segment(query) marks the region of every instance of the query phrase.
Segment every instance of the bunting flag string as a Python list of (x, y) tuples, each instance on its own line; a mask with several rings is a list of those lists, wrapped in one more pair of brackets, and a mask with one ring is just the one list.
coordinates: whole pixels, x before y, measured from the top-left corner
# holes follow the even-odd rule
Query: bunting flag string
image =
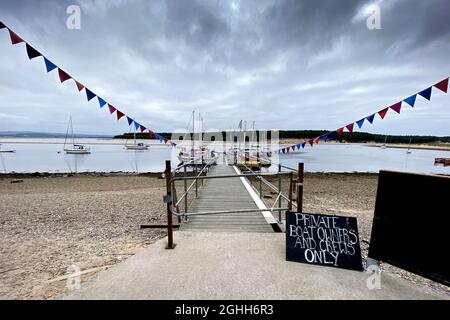
[(289, 153), (290, 150), (294, 151), (295, 147), (299, 150), (306, 147), (308, 142), (311, 146), (318, 144), (321, 139), (324, 142), (336, 138), (342, 138), (345, 127), (349, 132), (353, 132), (355, 122), (360, 129), (366, 120), (372, 125), (377, 113), (383, 121), (385, 118), (390, 108), (398, 114), (400, 114), (403, 104), (403, 102), (413, 108), (415, 107), (417, 95), (419, 95), (430, 102), (432, 94), (432, 87), (436, 88), (445, 93), (448, 93), (449, 76), (433, 85), (411, 96), (388, 107), (384, 108), (379, 111), (338, 129), (309, 140), (298, 143), (292, 146), (288, 146), (277, 150), (277, 154), (284, 154)]
[(126, 116), (129, 127), (134, 123), (136, 130), (140, 130), (141, 133), (148, 132), (150, 138), (156, 137), (158, 139), (162, 142), (166, 143), (170, 142), (170, 146), (176, 146), (176, 144), (142, 125), (100, 97), (95, 94), (92, 90), (88, 89), (85, 85), (74, 79), (65, 71), (60, 68), (37, 50), (29, 44), (14, 32), (1, 21), (0, 22), (0, 29), (7, 29), (10, 37), (12, 46), (21, 43), (25, 43), (27, 55), (30, 60), (39, 57), (43, 57), (44, 62), (47, 74), (58, 68), (58, 76), (61, 83), (71, 79), (75, 82), (78, 92), (85, 90), (86, 97), (88, 102), (97, 97), (100, 108), (102, 108), (106, 105), (108, 105), (109, 112), (112, 116), (115, 112), (117, 120), (119, 120), (123, 117)]

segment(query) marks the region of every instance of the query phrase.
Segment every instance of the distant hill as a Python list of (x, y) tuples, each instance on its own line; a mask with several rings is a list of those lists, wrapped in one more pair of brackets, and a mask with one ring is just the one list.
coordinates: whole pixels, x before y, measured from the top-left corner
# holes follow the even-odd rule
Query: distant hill
[[(44, 132), (22, 131), (0, 131), (0, 137), (4, 137), (27, 138), (63, 138), (67, 135), (64, 133), (52, 133)], [(111, 135), (81, 134), (75, 134), (74, 136), (77, 138), (109, 138), (113, 137)]]

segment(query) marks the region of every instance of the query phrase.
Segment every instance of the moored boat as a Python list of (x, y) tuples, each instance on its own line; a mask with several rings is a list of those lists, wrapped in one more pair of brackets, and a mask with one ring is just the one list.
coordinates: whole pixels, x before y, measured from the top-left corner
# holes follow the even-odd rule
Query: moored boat
[[(72, 117), (70, 116), (65, 138), (63, 150), (64, 150), (66, 154), (89, 154), (91, 153), (90, 148), (82, 144), (76, 144), (75, 141), (74, 134), (73, 130)], [(72, 141), (71, 147), (66, 147), (67, 143), (68, 133), (69, 135), (69, 130), (71, 131)]]
[(16, 151), (17, 150), (9, 149), (3, 149), (1, 143), (0, 145), (0, 153), (15, 153)]

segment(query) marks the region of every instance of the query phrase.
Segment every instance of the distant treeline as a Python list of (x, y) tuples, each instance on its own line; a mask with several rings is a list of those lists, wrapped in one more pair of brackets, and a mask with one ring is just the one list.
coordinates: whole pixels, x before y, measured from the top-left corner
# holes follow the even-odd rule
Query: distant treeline
[[(436, 142), (450, 143), (450, 136), (441, 137), (435, 136), (402, 135), (388, 135), (374, 134), (363, 132), (344, 132), (341, 141), (350, 142), (356, 142), (360, 143), (367, 142), (373, 142), (384, 143), (386, 138), (388, 143), (409, 143), (409, 142), (417, 144), (426, 143), (438, 143)], [(279, 139), (293, 139), (304, 140), (311, 139), (329, 132), (325, 130), (279, 130), (278, 135)], [(217, 140), (210, 137), (220, 137), (222, 134), (222, 141), (233, 136), (239, 135), (239, 132), (228, 132), (222, 131), (221, 133), (211, 132), (203, 133), (204, 140)], [(134, 139), (134, 133), (125, 133), (121, 135), (114, 136), (114, 139)], [(184, 137), (182, 133), (173, 134), (177, 138), (175, 140), (192, 139), (192, 133), (186, 133)], [(149, 139), (149, 133), (136, 133), (136, 139)], [(173, 139), (172, 133), (158, 133), (166, 139)], [(269, 141), (272, 138), (270, 132), (271, 131), (261, 131)], [(252, 135), (252, 131), (246, 132), (246, 140), (249, 140)], [(259, 138), (259, 132), (255, 131), (253, 140)], [(198, 139), (198, 133), (195, 134), (195, 139)]]

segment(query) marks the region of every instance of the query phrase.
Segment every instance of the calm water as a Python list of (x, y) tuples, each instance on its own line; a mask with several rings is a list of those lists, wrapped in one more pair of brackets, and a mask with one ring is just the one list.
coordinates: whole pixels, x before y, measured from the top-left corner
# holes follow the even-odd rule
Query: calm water
[[(0, 153), (0, 172), (118, 172), (160, 172), (164, 170), (164, 162), (171, 159), (174, 165), (178, 164), (177, 155), (178, 151), (153, 141), (148, 151), (128, 151), (123, 148), (124, 141), (116, 140), (84, 139), (77, 142), (90, 145), (92, 153), (87, 155), (69, 155), (62, 152), (63, 146), (63, 139), (0, 139), (3, 149), (15, 149), (17, 153)], [(296, 167), (298, 162), (305, 162), (305, 171), (312, 172), (377, 172), (381, 169), (386, 169), (425, 173), (437, 173), (450, 174), (450, 167), (434, 166), (434, 157), (450, 157), (450, 151), (420, 150), (412, 150), (412, 154), (407, 154), (405, 149), (398, 149), (390, 148), (384, 149), (355, 144), (348, 145), (322, 144), (301, 152), (292, 153), (273, 157), (274, 162), (280, 162), (287, 166)], [(274, 166), (271, 171), (277, 170)]]

